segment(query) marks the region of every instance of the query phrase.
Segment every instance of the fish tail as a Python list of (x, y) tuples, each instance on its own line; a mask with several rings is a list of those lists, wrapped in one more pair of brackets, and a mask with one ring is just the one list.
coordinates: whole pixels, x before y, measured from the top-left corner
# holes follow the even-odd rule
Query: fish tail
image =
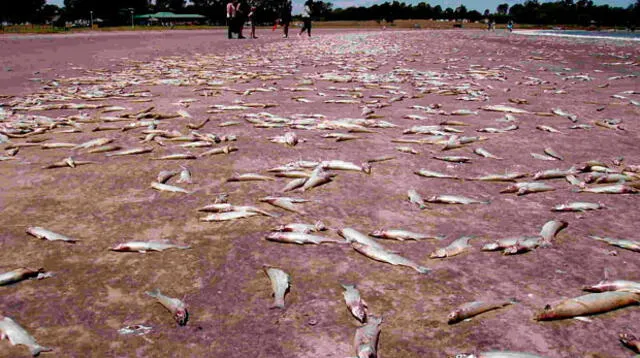
[(345, 289), (354, 289), (356, 288), (355, 284), (341, 284), (341, 288), (342, 287)]
[(415, 268), (418, 272), (422, 274), (426, 274), (430, 272), (432, 270), (426, 267), (420, 266), (415, 267)]
[(186, 246), (177, 246), (178, 249), (189, 249), (193, 248), (189, 245), (184, 245)]
[(31, 355), (35, 357), (40, 355), (40, 353), (45, 352), (49, 352), (53, 351), (53, 348), (46, 347), (38, 345), (36, 345), (30, 348)]

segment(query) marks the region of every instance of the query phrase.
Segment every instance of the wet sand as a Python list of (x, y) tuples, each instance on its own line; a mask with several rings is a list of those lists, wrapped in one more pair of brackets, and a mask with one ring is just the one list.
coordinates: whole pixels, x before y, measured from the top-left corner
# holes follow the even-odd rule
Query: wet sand
[[(49, 138), (45, 142), (82, 142), (106, 136), (122, 147), (153, 146), (153, 153), (116, 158), (69, 149), (21, 148), (14, 160), (0, 161), (0, 244), (0, 273), (24, 266), (52, 271), (55, 277), (1, 287), (0, 313), (19, 322), (43, 345), (55, 348), (51, 356), (345, 357), (354, 355), (353, 340), (357, 324), (344, 305), (340, 283), (356, 283), (372, 314), (384, 316), (379, 345), (380, 357), (441, 357), (492, 350), (524, 351), (550, 357), (618, 357), (631, 355), (617, 340), (618, 332), (638, 333), (639, 307), (630, 307), (591, 317), (591, 322), (572, 320), (536, 322), (531, 317), (548, 303), (582, 294), (580, 287), (600, 281), (606, 268), (610, 278), (640, 281), (638, 254), (591, 240), (589, 234), (637, 240), (638, 196), (578, 193), (563, 179), (544, 181), (557, 190), (521, 196), (499, 193), (508, 183), (423, 178), (412, 173), (421, 168), (464, 177), (571, 167), (589, 160), (601, 160), (614, 169), (640, 164), (639, 135), (640, 95), (639, 76), (640, 48), (632, 44), (599, 40), (579, 41), (476, 31), (315, 31), (312, 39), (298, 39), (293, 28), (291, 38), (283, 40), (278, 32), (264, 31), (257, 40), (227, 40), (223, 31), (190, 31), (8, 36), (0, 37), (0, 95), (4, 110), (38, 96), (72, 96), (119, 83), (124, 93), (150, 93), (151, 102), (134, 103), (128, 98), (88, 101), (76, 98), (64, 102), (117, 105), (133, 113), (153, 105), (159, 113), (188, 112), (193, 118), (160, 119), (158, 128), (189, 134), (186, 124), (212, 119), (197, 132), (238, 136), (235, 153), (182, 161), (149, 160), (164, 154), (205, 151), (211, 148), (186, 150), (169, 141), (141, 144), (142, 130), (92, 132), (96, 126), (123, 126), (132, 122), (95, 123), (78, 121), (82, 132), (65, 134), (54, 131), (10, 141), (19, 144), (34, 138)], [(351, 227), (365, 233), (381, 228), (400, 228), (427, 234), (447, 235), (444, 241), (381, 242), (388, 248), (433, 270), (429, 275), (368, 259), (346, 245), (298, 245), (269, 242), (263, 238), (277, 224), (320, 221), (332, 228)], [(289, 118), (297, 114), (322, 114), (328, 119), (359, 118), (365, 101), (377, 101), (370, 104), (379, 120), (395, 123), (396, 128), (373, 128), (374, 133), (355, 133), (361, 139), (339, 142), (321, 137), (329, 131), (293, 129), (305, 141), (292, 148), (267, 140), (292, 128), (255, 128), (243, 115), (262, 112)], [(338, 159), (358, 163), (389, 154), (397, 159), (373, 164), (372, 174), (334, 170), (335, 181), (304, 193), (279, 193), (288, 180), (226, 184), (225, 179), (236, 173), (254, 172), (268, 175), (267, 169), (293, 161)], [(461, 136), (483, 135), (489, 139), (442, 153), (437, 145), (391, 143), (393, 138), (423, 138), (401, 133), (414, 125), (436, 125), (446, 120), (464, 121)], [(514, 256), (479, 250), (483, 244), (499, 238), (537, 234), (544, 223), (554, 218), (570, 224), (553, 240), (553, 246)], [(200, 222), (197, 209), (214, 201), (218, 193), (228, 193), (231, 204), (256, 206), (282, 214), (278, 219), (260, 216), (223, 223)], [(513, 297), (520, 303), (453, 325), (446, 324), (448, 312), (467, 301)], [(271, 309), (271, 286), (261, 267), (267, 263), (289, 272), (293, 281), (284, 310)], [(423, 195), (453, 194), (492, 201), (489, 205), (430, 205), (422, 211), (406, 200), (409, 188)], [(183, 164), (193, 173), (194, 184), (178, 184), (193, 194), (157, 192), (149, 187), (161, 170), (179, 170)], [(130, 241), (166, 240), (191, 245), (192, 249), (139, 254), (107, 251), (115, 244)], [(179, 328), (165, 309), (143, 293), (156, 289), (187, 302), (191, 321)], [(525, 109), (529, 114), (514, 114), (519, 130), (499, 134), (481, 133), (476, 129), (514, 124), (495, 121), (505, 115), (479, 108), (499, 104)], [(270, 194), (311, 199), (300, 206), (309, 214), (301, 216), (257, 202)], [(429, 259), (430, 253), (463, 235), (474, 235), (470, 252), (442, 260)], [(86, 114), (92, 118), (100, 109), (18, 111), (0, 123), (5, 131), (18, 115), (58, 117)], [(25, 234), (27, 226), (40, 226), (80, 240), (76, 244), (42, 241)], [(551, 207), (570, 201), (602, 202), (608, 209), (581, 213), (553, 213)], [(232, 105), (237, 101), (273, 104), (277, 107), (207, 113), (215, 105)], [(578, 124), (591, 124), (590, 130), (572, 129), (569, 118), (536, 114), (556, 108), (578, 116)], [(132, 323), (154, 327), (146, 336), (120, 336), (116, 330)], [(69, 156), (95, 164), (46, 170), (41, 167)], [(478, 113), (465, 116), (429, 114), (409, 107), (436, 105), (447, 114), (464, 108)], [(564, 156), (564, 161), (541, 161), (530, 156), (550, 146)], [(27, 356), (29, 351), (2, 341), (0, 357)], [(473, 158), (469, 164), (452, 164), (432, 159), (437, 155), (461, 155)], [(620, 119), (625, 130), (610, 130), (592, 124), (603, 119)], [(321, 79), (328, 72), (351, 77), (351, 82), (337, 83)], [(471, 151), (480, 146), (505, 160), (482, 158)], [(397, 152), (396, 146), (413, 146), (418, 155)], [(550, 125), (563, 133), (540, 132), (538, 125)], [(197, 99), (187, 107), (176, 105), (180, 99)], [(403, 118), (411, 114), (429, 117), (420, 121)], [(274, 88), (267, 92), (245, 92), (252, 88)], [(359, 103), (324, 103), (345, 98)], [(623, 166), (616, 167), (611, 160), (623, 156)], [(220, 127), (226, 121), (239, 121), (240, 125)], [(525, 99), (528, 104), (514, 104), (508, 99)], [(294, 97), (305, 97), (310, 103), (295, 102)], [(90, 76), (98, 84), (79, 81)], [(292, 91), (307, 86), (312, 91)], [(334, 230), (323, 235), (338, 237)]]

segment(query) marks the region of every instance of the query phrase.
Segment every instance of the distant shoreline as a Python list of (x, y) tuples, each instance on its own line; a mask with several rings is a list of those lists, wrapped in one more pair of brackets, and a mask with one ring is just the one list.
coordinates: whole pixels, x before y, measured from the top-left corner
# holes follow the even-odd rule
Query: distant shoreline
[[(541, 36), (560, 37), (569, 38), (592, 39), (612, 40), (627, 41), (633, 41), (637, 42), (640, 41), (640, 33), (635, 31), (636, 37), (615, 36), (604, 36), (599, 34), (608, 33), (608, 31), (600, 31), (596, 32), (590, 31), (583, 31), (584, 33), (577, 34), (575, 33), (563, 33), (563, 31), (570, 31), (574, 32), (577, 30), (518, 30), (513, 32), (520, 35), (533, 36)], [(617, 33), (615, 32), (609, 32), (612, 33)]]

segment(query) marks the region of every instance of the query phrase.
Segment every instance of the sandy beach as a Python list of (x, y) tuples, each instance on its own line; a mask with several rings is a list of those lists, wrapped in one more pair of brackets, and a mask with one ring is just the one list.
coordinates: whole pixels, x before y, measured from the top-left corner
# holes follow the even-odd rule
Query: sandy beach
[[(0, 316), (11, 317), (54, 353), (41, 353), (45, 357), (354, 357), (354, 335), (360, 324), (345, 307), (341, 284), (355, 284), (374, 315), (383, 317), (378, 347), (379, 357), (446, 357), (497, 350), (527, 352), (550, 358), (632, 356), (618, 341), (618, 333), (639, 334), (640, 308), (636, 305), (578, 320), (534, 321), (533, 316), (548, 304), (585, 294), (582, 288), (607, 278), (640, 281), (638, 253), (591, 239), (591, 235), (640, 241), (637, 229), (640, 194), (594, 194), (579, 190), (619, 184), (636, 191), (640, 186), (636, 169), (640, 162), (640, 49), (634, 41), (583, 40), (470, 30), (363, 31), (315, 28), (311, 38), (298, 38), (293, 28), (289, 39), (282, 39), (279, 31), (259, 31), (257, 40), (228, 40), (223, 30), (0, 36), (0, 132), (9, 138), (0, 142), (0, 199), (0, 274), (20, 267), (43, 268), (53, 276), (0, 287)], [(389, 250), (431, 269), (428, 274), (370, 259), (346, 244), (295, 245), (264, 240), (278, 224), (321, 222), (330, 229), (316, 234), (339, 240), (338, 229), (352, 228), (366, 234), (379, 229), (402, 229), (446, 238), (412, 241), (376, 240)], [(290, 180), (268, 170), (297, 161), (321, 162), (331, 160), (371, 164), (371, 173), (331, 169), (332, 181), (307, 191), (281, 192)], [(518, 255), (481, 251), (482, 245), (507, 237), (536, 236), (550, 219), (568, 223), (549, 244)], [(278, 217), (257, 216), (222, 222), (204, 222), (198, 209), (219, 199), (224, 192), (232, 205), (260, 207)], [(611, 173), (627, 176), (623, 183), (573, 185), (564, 178), (533, 180), (534, 172), (574, 168), (577, 181), (595, 180), (594, 172), (581, 171), (588, 161), (600, 161)], [(448, 313), (466, 302), (513, 298), (517, 303), (453, 325), (446, 324)], [(500, 192), (514, 183), (472, 180), (485, 175), (526, 173), (518, 182), (541, 182), (555, 190), (525, 195)], [(292, 277), (284, 309), (272, 309), (272, 287), (262, 265), (277, 266)], [(128, 241), (153, 241), (190, 245), (191, 249), (141, 253), (114, 252), (108, 249)], [(156, 290), (185, 302), (191, 316), (185, 327), (178, 326), (169, 312), (144, 292)], [(130, 156), (106, 156), (115, 152), (89, 153), (87, 149), (70, 147), (103, 137), (122, 149), (146, 147), (152, 151)], [(427, 202), (424, 211), (407, 199), (411, 188), (425, 198), (447, 194), (490, 202), (486, 204), (454, 205)], [(175, 193), (151, 189), (160, 171), (190, 170), (193, 183), (166, 182), (190, 193)], [(469, 249), (456, 256), (432, 260), (428, 255), (463, 236), (472, 236)], [(35, 225), (77, 239), (76, 243), (40, 240), (25, 232)], [(302, 198), (298, 214), (258, 201), (267, 196)], [(554, 206), (572, 202), (601, 203), (606, 209), (581, 212), (552, 212)], [(29, 356), (27, 348), (0, 341), (0, 357)], [(229, 178), (246, 172), (270, 176), (270, 181), (227, 182)], [(153, 327), (145, 335), (121, 335), (118, 329), (137, 324)], [(295, 147), (269, 141), (292, 131), (300, 139)], [(444, 173), (455, 179), (429, 178), (414, 174), (421, 169)], [(227, 145), (238, 151), (202, 157), (200, 153)], [(67, 158), (89, 164), (42, 169)], [(196, 159), (154, 160), (175, 153), (194, 155)], [(468, 163), (452, 163), (434, 157), (467, 156)], [(346, 141), (323, 137), (331, 132), (357, 137)], [(479, 147), (501, 159), (486, 158), (473, 152)], [(55, 149), (45, 149), (47, 143), (72, 143)], [(550, 147), (562, 160), (544, 154)], [(200, 141), (204, 147), (179, 146)], [(314, 166), (299, 169), (309, 174)]]

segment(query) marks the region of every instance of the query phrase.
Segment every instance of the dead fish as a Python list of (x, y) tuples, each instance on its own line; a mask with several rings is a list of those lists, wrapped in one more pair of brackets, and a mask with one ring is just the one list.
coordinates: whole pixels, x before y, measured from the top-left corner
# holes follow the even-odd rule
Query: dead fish
[(431, 203), (454, 204), (460, 204), (464, 205), (473, 204), (489, 204), (491, 201), (482, 201), (461, 196), (452, 195), (448, 195), (439, 195), (430, 197), (426, 201)]
[(371, 165), (368, 163), (364, 163), (360, 166), (353, 163), (339, 160), (327, 160), (329, 161), (324, 161), (319, 164), (323, 169), (338, 170), (342, 170), (361, 171), (367, 174), (371, 174)]
[(89, 164), (93, 164), (95, 162), (91, 161), (77, 161), (72, 158), (73, 157), (69, 157), (62, 160), (63, 161), (53, 163), (46, 166), (42, 167), (44, 169), (48, 169), (57, 168), (68, 167), (75, 168), (76, 166)]
[(238, 150), (238, 148), (230, 146), (222, 146), (224, 147), (215, 148), (205, 152), (201, 153), (200, 153), (199, 157), (221, 154), (228, 154), (230, 153)]
[(377, 242), (377, 241), (372, 239), (358, 231), (354, 229), (350, 228), (345, 228), (338, 230), (338, 234), (344, 238), (347, 242), (352, 243), (359, 243), (365, 245), (371, 246), (380, 250), (384, 250), (384, 247)]
[(474, 111), (466, 109), (458, 109), (460, 110), (455, 110), (451, 112), (450, 111), (450, 115), (458, 115), (462, 116), (467, 115), (476, 115), (479, 113), (476, 111)]
[(430, 239), (443, 240), (445, 236), (426, 235), (408, 231), (404, 230), (390, 229), (381, 229), (371, 232), (369, 235), (373, 237), (385, 239), (396, 240), (400, 241), (411, 240), (421, 240)]
[(71, 143), (65, 143), (58, 142), (54, 143), (45, 143), (40, 145), (41, 149), (50, 149), (69, 148), (74, 148), (78, 145), (77, 144)]
[(586, 183), (583, 182), (578, 179), (573, 175), (569, 175), (565, 177), (566, 181), (570, 183), (570, 184), (574, 186), (578, 186), (580, 188), (584, 188), (586, 187)]
[(539, 125), (535, 127), (541, 131), (545, 131), (553, 133), (558, 133), (563, 134), (560, 131), (550, 126), (546, 125)]
[(604, 237), (594, 236), (590, 236), (592, 239), (605, 242), (613, 246), (617, 246), (618, 247), (636, 252), (640, 252), (640, 242), (631, 240), (624, 239), (620, 239)]
[(173, 153), (175, 154), (171, 154), (158, 157), (154, 158), (151, 158), (151, 160), (186, 160), (197, 159), (197, 156), (189, 153)]
[(418, 207), (422, 210), (428, 208), (425, 204), (424, 200), (419, 193), (413, 189), (409, 189), (411, 190), (408, 190), (408, 198), (411, 203), (418, 205)]
[(367, 319), (368, 307), (366, 302), (361, 298), (359, 290), (357, 289), (355, 285), (344, 284), (340, 285), (344, 288), (343, 296), (346, 304), (348, 308), (351, 313), (356, 319), (362, 323), (365, 323)]
[(322, 166), (319, 166), (315, 169), (314, 169), (309, 178), (306, 180), (301, 189), (303, 192), (315, 187), (331, 182), (333, 175), (326, 172), (322, 169)]
[(261, 202), (265, 202), (282, 209), (297, 213), (302, 215), (306, 215), (306, 212), (297, 208), (294, 204), (298, 203), (302, 203), (309, 202), (309, 200), (296, 198), (282, 197), (265, 197), (258, 200)]
[(528, 353), (519, 352), (503, 351), (494, 351), (492, 352), (484, 352), (477, 355), (468, 355), (462, 354), (456, 355), (456, 358), (546, 358), (539, 355)]
[(578, 173), (578, 171), (574, 166), (566, 170), (558, 169), (554, 169), (537, 172), (534, 174), (533, 179), (536, 180), (563, 178), (569, 175), (574, 175)]
[(275, 179), (271, 177), (266, 176), (255, 173), (247, 173), (245, 174), (235, 175), (227, 179), (226, 178), (226, 182), (232, 182), (253, 181), (274, 181)]
[(421, 169), (415, 172), (414, 173), (414, 174), (428, 178), (433, 178), (452, 179), (460, 179), (459, 177), (441, 173), (424, 169)]
[(77, 242), (78, 240), (56, 233), (40, 227), (29, 227), (28, 227), (25, 232), (39, 239), (51, 241), (62, 241), (66, 242), (73, 243)]
[(368, 316), (366, 325), (357, 328), (354, 340), (354, 345), (356, 353), (356, 357), (361, 358), (377, 358), (377, 348), (380, 331), (380, 326), (383, 322), (383, 318), (372, 315)]
[(584, 286), (583, 289), (584, 291), (593, 292), (604, 292), (611, 291), (628, 292), (632, 292), (640, 294), (640, 282), (624, 280), (618, 280), (608, 281), (606, 279), (594, 285)]
[(581, 129), (588, 130), (592, 128), (592, 126), (588, 124), (579, 124), (577, 125), (573, 125), (568, 128), (571, 129)]
[(250, 211), (227, 211), (229, 212), (216, 213), (210, 214), (205, 217), (199, 219), (200, 221), (207, 222), (214, 222), (229, 221), (242, 218), (246, 218), (258, 215), (258, 213)]
[(0, 274), (0, 286), (10, 285), (18, 282), (32, 278), (38, 278), (38, 279), (46, 277), (45, 270), (42, 268), (36, 270), (29, 268), (23, 267), (11, 271)]
[(472, 151), (476, 154), (483, 157), (488, 158), (499, 160), (503, 160), (505, 158), (498, 157), (487, 151), (486, 149), (482, 148), (476, 148)]
[(571, 120), (573, 123), (577, 122), (577, 115), (566, 112), (558, 108), (554, 109), (552, 109), (552, 113), (561, 117), (567, 118)]
[(630, 292), (617, 292), (612, 292), (592, 293), (578, 297), (564, 300), (554, 305), (546, 305), (545, 308), (534, 316), (535, 320), (540, 321), (555, 320), (602, 313), (627, 306), (640, 303), (640, 295)]
[(570, 202), (572, 203), (558, 205), (551, 209), (551, 211), (566, 212), (582, 212), (592, 210), (604, 209), (606, 207), (600, 203), (578, 202)]
[(181, 326), (186, 326), (189, 316), (185, 303), (178, 299), (169, 297), (162, 294), (159, 289), (155, 289), (154, 291), (146, 292), (146, 294), (152, 297), (157, 299), (160, 304), (170, 311), (175, 321)]
[(522, 178), (527, 176), (527, 174), (521, 173), (507, 173), (505, 174), (492, 174), (474, 178), (470, 178), (470, 180), (485, 181), (511, 182), (516, 181), (516, 179)]
[(78, 145), (72, 149), (89, 149), (87, 148), (102, 146), (110, 143), (114, 140), (110, 138), (98, 138), (83, 143)]
[(308, 178), (299, 178), (291, 181), (280, 191), (285, 192), (286, 192), (294, 190), (300, 188), (306, 183), (307, 179)]
[(228, 203), (224, 202), (215, 202), (217, 203), (207, 205), (203, 207), (198, 209), (198, 211), (209, 212), (214, 212), (218, 213), (223, 212), (233, 212), (231, 211), (241, 212), (243, 211), (255, 213), (270, 217), (278, 217), (279, 215), (268, 212), (256, 207), (252, 206), (240, 206), (232, 205)]
[(514, 298), (509, 300), (480, 301), (477, 301), (466, 303), (457, 308), (448, 315), (448, 324), (454, 324), (483, 313), (489, 311), (499, 309), (515, 303)]
[(622, 344), (637, 353), (640, 353), (640, 339), (636, 338), (634, 335), (628, 334), (619, 334), (619, 339)]
[(435, 250), (434, 252), (430, 254), (430, 258), (443, 258), (450, 257), (458, 255), (467, 250), (471, 249), (472, 247), (468, 242), (474, 237), (468, 236), (464, 236), (460, 238), (455, 240), (451, 244), (444, 248), (440, 248)]
[(177, 147), (186, 148), (202, 148), (209, 147), (213, 146), (213, 143), (209, 141), (198, 141), (194, 142), (191, 142), (182, 144)]
[(290, 288), (290, 283), (291, 279), (289, 274), (278, 268), (267, 265), (263, 265), (263, 270), (270, 280), (271, 281), (274, 299), (274, 304), (269, 308), (276, 308), (285, 309), (285, 304), (284, 300), (286, 294)]
[(266, 240), (285, 243), (306, 244), (336, 243), (347, 243), (346, 241), (323, 237), (315, 235), (305, 233), (297, 232), (273, 232), (266, 236)]
[(637, 194), (639, 191), (633, 187), (622, 184), (615, 185), (604, 186), (584, 188), (576, 190), (579, 192), (584, 192), (606, 194)]
[(626, 130), (622, 127), (620, 123), (613, 123), (609, 120), (603, 120), (601, 121), (596, 121), (593, 123), (597, 126), (602, 127), (607, 129), (618, 130)]
[(564, 158), (560, 155), (553, 149), (549, 147), (548, 147), (544, 149), (544, 153), (550, 156), (559, 160), (564, 160)]
[(323, 138), (329, 138), (336, 139), (337, 142), (352, 140), (358, 139), (362, 137), (360, 137), (355, 135), (344, 133), (330, 133), (322, 135)]
[(325, 224), (319, 221), (314, 224), (292, 223), (283, 225), (279, 225), (279, 226), (273, 229), (273, 231), (290, 232), (309, 233), (328, 230)]
[(121, 147), (117, 145), (106, 145), (102, 146), (96, 147), (87, 151), (87, 153), (97, 153), (108, 152), (118, 150), (122, 149), (121, 148)]
[(181, 166), (182, 170), (180, 172), (180, 176), (178, 180), (177, 179), (177, 183), (189, 183), (189, 184), (193, 183), (192, 181), (192, 177), (191, 173), (187, 167)]
[(303, 178), (308, 179), (311, 175), (312, 174), (306, 171), (296, 170), (292, 170), (290, 171), (279, 172), (275, 174), (276, 177), (293, 178)]
[(412, 268), (422, 274), (430, 273), (430, 269), (422, 266), (408, 259), (384, 249), (357, 242), (350, 243), (355, 250), (363, 255), (372, 259), (393, 265), (398, 265)]
[(154, 242), (141, 242), (131, 241), (133, 242), (128, 242), (117, 245), (110, 249), (111, 251), (126, 252), (138, 252), (143, 253), (151, 251), (157, 251), (159, 252), (170, 249), (189, 249), (192, 247), (187, 245), (185, 246), (178, 245), (166, 243)]
[(133, 148), (127, 149), (120, 151), (106, 154), (107, 157), (123, 156), (130, 155), (134, 155), (148, 153), (153, 151), (153, 148), (147, 147), (136, 147), (138, 148)]
[(530, 155), (534, 158), (539, 160), (552, 161), (558, 160), (557, 158), (546, 155), (544, 155), (536, 153), (530, 153)]
[(156, 179), (157, 182), (163, 184), (173, 177), (178, 174), (178, 171), (161, 171), (158, 175)]
[(568, 226), (568, 224), (566, 221), (558, 220), (551, 220), (544, 224), (539, 234), (543, 241), (543, 245), (550, 245), (552, 239), (562, 230)]
[(504, 189), (499, 192), (502, 193), (515, 193), (519, 196), (528, 194), (533, 193), (551, 191), (555, 190), (555, 188), (545, 184), (536, 182), (521, 182), (511, 185)]
[(504, 112), (507, 113), (524, 114), (529, 113), (531, 112), (517, 108), (501, 105), (487, 105), (480, 108), (486, 111)]
[(135, 335), (139, 336), (144, 335), (150, 332), (151, 332), (152, 328), (153, 327), (136, 324), (137, 325), (132, 325), (126, 326), (118, 330), (118, 333), (122, 335)]
[(466, 163), (471, 161), (471, 158), (462, 156), (433, 156), (432, 158), (444, 161), (458, 163)]
[(489, 243), (485, 244), (481, 249), (483, 251), (496, 251), (505, 249), (511, 247), (515, 245), (519, 242), (522, 242), (533, 239), (539, 240), (540, 238), (539, 236), (531, 237), (523, 236), (525, 237), (512, 237), (500, 239), (496, 241)]
[(201, 122), (197, 124), (195, 124), (189, 123), (185, 125), (190, 129), (197, 130), (201, 129), (204, 125), (208, 123), (210, 120), (211, 119), (207, 118)]
[(396, 150), (401, 152), (411, 154), (415, 154), (413, 155), (419, 154), (419, 152), (412, 148), (407, 146), (400, 146), (395, 148)]
[(190, 192), (185, 189), (175, 186), (156, 182), (152, 182), (150, 187), (159, 191), (164, 191), (178, 193), (184, 193), (189, 194)]
[(30, 335), (27, 331), (12, 319), (8, 317), (0, 316), (3, 320), (0, 320), (0, 340), (7, 338), (12, 345), (22, 345), (26, 346), (34, 357), (43, 352), (50, 352), (54, 350), (51, 348), (42, 346), (37, 343), (34, 337)]

